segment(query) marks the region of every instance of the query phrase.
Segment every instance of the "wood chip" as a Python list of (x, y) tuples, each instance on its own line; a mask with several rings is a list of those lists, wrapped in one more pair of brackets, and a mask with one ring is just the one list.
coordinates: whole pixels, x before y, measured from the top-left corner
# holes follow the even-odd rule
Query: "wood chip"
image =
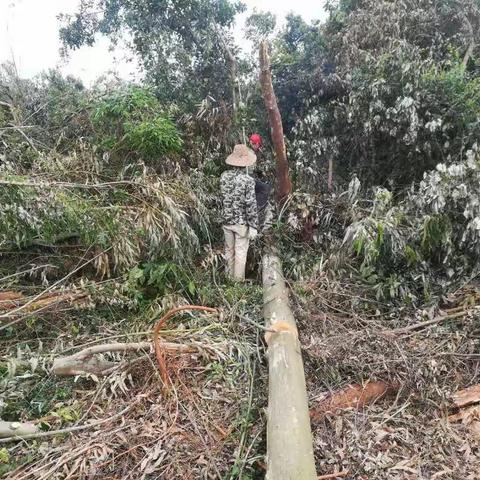
[(476, 385), (457, 392), (451, 397), (453, 402), (456, 407), (461, 408), (480, 402), (480, 385)]

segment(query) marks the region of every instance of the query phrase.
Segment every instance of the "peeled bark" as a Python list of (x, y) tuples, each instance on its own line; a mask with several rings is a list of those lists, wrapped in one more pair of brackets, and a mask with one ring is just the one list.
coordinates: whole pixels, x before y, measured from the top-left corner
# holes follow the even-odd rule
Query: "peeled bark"
[(341, 410), (350, 408), (359, 409), (380, 399), (383, 397), (398, 391), (399, 385), (391, 384), (379, 381), (380, 382), (368, 382), (364, 385), (352, 385), (345, 388), (332, 394), (313, 409), (312, 408), (311, 416), (313, 420), (319, 420), (328, 414), (334, 414)]
[(282, 121), (273, 87), (268, 50), (268, 43), (264, 40), (260, 45), (260, 81), (262, 93), (270, 124), (272, 140), (276, 155), (277, 198), (279, 202), (284, 202), (292, 191), (292, 184), (290, 178), (284, 136)]
[(269, 374), (269, 390), (267, 424), (267, 480), (313, 480), (317, 478), (316, 474), (304, 371), (296, 324), (288, 302), (288, 295), (279, 258), (273, 255), (266, 255), (263, 260), (264, 316), (268, 331), (266, 337), (268, 348)]
[[(56, 358), (53, 364), (52, 371), (55, 375), (62, 376), (70, 376), (92, 374), (99, 376), (105, 375), (122, 366), (122, 363), (109, 361), (97, 355), (104, 353), (111, 352), (122, 352), (139, 351), (143, 350), (149, 352), (153, 349), (153, 342), (139, 342), (137, 343), (116, 343), (99, 345), (85, 349), (71, 356)], [(162, 349), (167, 352), (188, 353), (196, 352), (199, 349), (194, 346), (163, 342)]]
[(476, 385), (460, 391), (457, 391), (452, 397), (453, 402), (456, 407), (461, 408), (475, 404), (480, 402), (480, 385)]

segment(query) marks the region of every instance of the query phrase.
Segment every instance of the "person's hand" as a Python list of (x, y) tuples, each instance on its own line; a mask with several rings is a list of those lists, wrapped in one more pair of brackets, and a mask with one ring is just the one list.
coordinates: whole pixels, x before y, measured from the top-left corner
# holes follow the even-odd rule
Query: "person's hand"
[(252, 241), (257, 237), (258, 233), (257, 229), (250, 227), (249, 226), (248, 233), (248, 239)]

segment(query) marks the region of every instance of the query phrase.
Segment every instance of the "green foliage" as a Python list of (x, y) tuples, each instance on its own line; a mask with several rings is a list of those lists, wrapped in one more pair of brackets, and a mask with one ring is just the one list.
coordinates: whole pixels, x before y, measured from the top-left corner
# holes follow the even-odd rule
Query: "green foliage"
[(359, 270), (363, 277), (373, 285), (379, 297), (413, 301), (425, 301), (435, 294), (441, 293), (444, 289), (478, 273), (480, 266), (480, 214), (478, 193), (480, 189), (480, 164), (477, 158), (478, 150), (469, 150), (466, 161), (448, 167), (440, 163), (436, 169), (426, 174), (417, 189), (411, 191), (408, 196), (395, 205), (380, 209), (373, 207), (370, 215), (349, 226), (343, 241), (360, 260)]
[(147, 262), (130, 270), (128, 277), (129, 290), (133, 292), (141, 292), (142, 297), (146, 299), (152, 298), (161, 297), (169, 293), (178, 293), (183, 294), (193, 299), (196, 293), (197, 288), (193, 280), (180, 265), (172, 262), (165, 262), (161, 263), (153, 262)]
[(261, 41), (268, 38), (274, 31), (276, 26), (276, 17), (270, 12), (260, 12), (254, 9), (254, 11), (247, 19), (245, 23), (245, 37), (253, 43), (255, 51)]
[[(9, 392), (7, 398), (4, 398), (4, 403), (1, 410), (2, 419), (8, 421), (17, 421), (22, 418), (30, 416), (34, 418), (40, 418), (55, 409), (55, 405), (71, 398), (73, 394), (73, 380), (57, 381), (52, 378), (46, 378), (39, 381), (38, 376), (25, 375), (21, 383), (17, 387), (16, 392)], [(5, 381), (10, 380), (6, 377)]]
[(157, 160), (163, 156), (181, 152), (183, 142), (175, 125), (168, 117), (168, 113), (164, 111), (157, 99), (150, 90), (138, 87), (131, 87), (124, 91), (114, 92), (94, 106), (91, 117), (97, 133), (97, 141), (100, 147), (108, 151), (112, 151), (118, 156), (130, 155), (138, 156), (144, 160)]
[(114, 270), (120, 272), (127, 270), (143, 260), (151, 260), (159, 256), (176, 260), (194, 252), (198, 247), (198, 236), (186, 210), (194, 217), (202, 215), (207, 226), (207, 215), (187, 179), (170, 179), (164, 183), (155, 177), (144, 175), (123, 186), (102, 189), (98, 191), (76, 187), (59, 188), (55, 186), (28, 186), (6, 185), (0, 191), (0, 199), (3, 203), (4, 213), (0, 218), (0, 248), (22, 248), (45, 244), (54, 246), (71, 237), (79, 238), (81, 244), (91, 253), (97, 249), (108, 252), (99, 256), (95, 263), (98, 272), (105, 277)]
[(443, 215), (437, 215), (433, 216), (427, 215), (424, 220), (421, 229), (421, 247), (422, 251), (426, 257), (430, 257), (437, 253), (441, 253), (446, 248), (448, 248), (451, 237), (452, 229), (451, 224), (448, 217)]
[(288, 134), (298, 119), (304, 112), (307, 100), (316, 93), (316, 82), (312, 81), (312, 74), (322, 68), (324, 45), (324, 40), (322, 34), (317, 25), (308, 25), (299, 15), (289, 14), (286, 18), (286, 24), (273, 43), (272, 62), (272, 69), (275, 91), (282, 114), (282, 119), (285, 130)]
[(73, 15), (63, 15), (64, 26), (60, 29), (60, 36), (66, 48), (76, 49), (84, 45), (95, 44), (97, 32), (106, 35), (115, 43), (125, 35), (133, 39), (128, 45), (138, 57), (150, 81), (156, 85), (163, 100), (185, 103), (192, 106), (208, 95), (218, 98), (228, 99), (231, 95), (231, 78), (229, 78), (229, 54), (224, 45), (235, 51), (228, 30), (233, 23), (236, 14), (245, 8), (239, 1), (221, 0), (210, 1), (194, 0), (187, 2), (180, 0), (169, 1), (163, 0), (140, 0), (133, 2), (126, 0), (107, 1), (95, 0), (90, 2), (81, 2), (77, 13)]
[(92, 115), (92, 120), (95, 124), (103, 127), (112, 122), (118, 126), (117, 123), (141, 119), (145, 115), (153, 112), (160, 107), (157, 99), (149, 89), (138, 87), (131, 87), (126, 90), (114, 91), (95, 106)]
[(332, 159), (338, 182), (347, 181), (353, 172), (358, 173), (365, 185), (387, 185), (397, 190), (422, 176), (423, 172), (434, 168), (437, 164), (461, 161), (463, 152), (480, 140), (478, 127), (479, 109), (479, 81), (476, 57), (464, 58), (469, 45), (479, 40), (480, 8), (475, 0), (435, 2), (397, 2), (367, 0), (334, 2), (330, 4), (330, 18), (321, 30), (324, 45), (323, 58), (317, 54), (318, 69), (312, 70), (306, 82), (320, 87), (304, 104), (307, 112), (296, 124), (294, 147), (299, 173), (308, 170), (305, 180), (317, 185), (326, 176), (327, 158)]
[(62, 424), (65, 423), (75, 422), (79, 420), (81, 416), (78, 410), (72, 406), (63, 406), (54, 410), (49, 414), (61, 420)]
[(8, 464), (10, 461), (10, 456), (6, 448), (2, 448), (1, 450), (0, 448), (0, 464)]
[(170, 119), (163, 117), (157, 117), (150, 121), (144, 121), (138, 124), (125, 124), (125, 136), (121, 142), (131, 150), (139, 152), (145, 158), (157, 158), (161, 156), (173, 153), (180, 153), (183, 143), (175, 125)]

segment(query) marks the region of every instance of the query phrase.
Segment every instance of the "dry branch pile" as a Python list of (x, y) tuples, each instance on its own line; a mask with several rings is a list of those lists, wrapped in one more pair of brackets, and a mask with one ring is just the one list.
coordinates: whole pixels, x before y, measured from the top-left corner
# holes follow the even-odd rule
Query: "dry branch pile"
[[(169, 377), (169, 387), (166, 391), (154, 352), (152, 331), (156, 322), (138, 320), (124, 333), (118, 330), (121, 323), (108, 324), (103, 318), (94, 337), (89, 332), (77, 338), (67, 333), (71, 324), (81, 320), (86, 311), (77, 310), (65, 312), (53, 310), (39, 319), (39, 327), (54, 320), (58, 337), (30, 342), (31, 332), (22, 339), (21, 328), (17, 333), (17, 342), (7, 342), (2, 345), (2, 361), (10, 362), (2, 380), (6, 387), (3, 399), (13, 406), (21, 394), (33, 399), (32, 392), (46, 384), (54, 385), (54, 400), (41, 416), (33, 411), (31, 404), (14, 418), (6, 418), (4, 437), (19, 435), (27, 440), (22, 442), (6, 438), (0, 441), (8, 450), (10, 465), (18, 465), (4, 476), (9, 479), (92, 478), (146, 479), (151, 478), (236, 478), (238, 472), (250, 472), (257, 468), (258, 450), (264, 431), (262, 417), (256, 419), (258, 407), (265, 399), (252, 395), (264, 378), (256, 365), (258, 356), (256, 345), (260, 338), (251, 324), (238, 319), (233, 311), (227, 311), (221, 319), (214, 315), (177, 313), (176, 321), (163, 326), (161, 347)], [(5, 294), (2, 301), (16, 301), (15, 307), (26, 304), (27, 300), (19, 295)], [(68, 397), (59, 401), (57, 392), (68, 389)], [(16, 347), (18, 359), (10, 361)], [(60, 299), (59, 294), (48, 298)], [(93, 317), (97, 312), (86, 312)], [(71, 375), (82, 375), (74, 380)]]

